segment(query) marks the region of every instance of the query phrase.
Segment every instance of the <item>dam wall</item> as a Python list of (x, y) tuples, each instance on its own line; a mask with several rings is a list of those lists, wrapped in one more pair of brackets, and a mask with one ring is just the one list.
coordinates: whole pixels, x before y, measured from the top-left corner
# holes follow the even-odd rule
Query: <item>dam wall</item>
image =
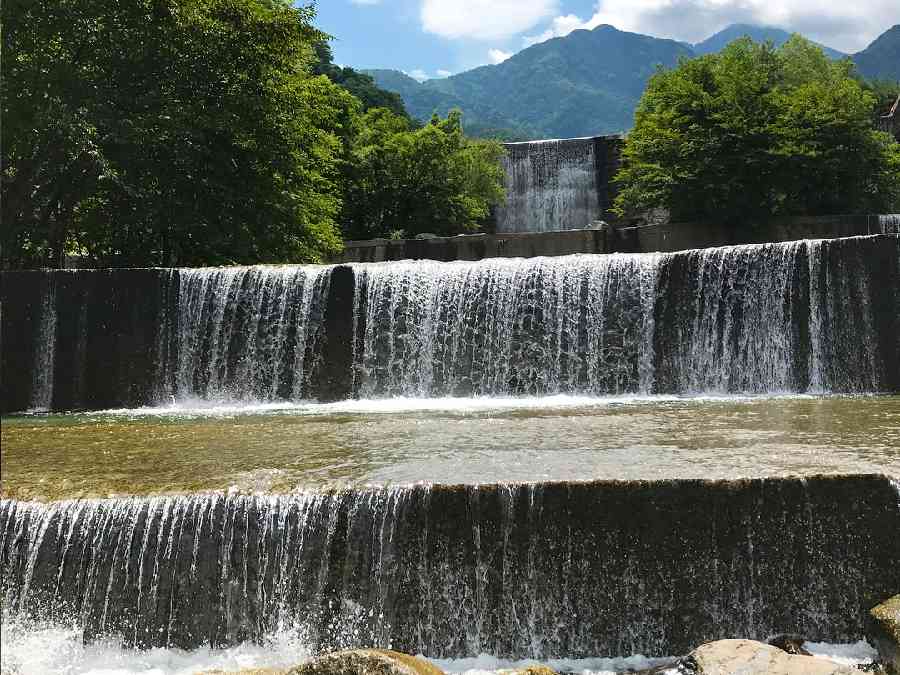
[(164, 404), (176, 399), (253, 402), (395, 397), (748, 393), (852, 393), (900, 391), (900, 237), (878, 236), (699, 249), (674, 253), (587, 255), (449, 263), (424, 261), (328, 266), (268, 266), (191, 269), (2, 272), (2, 411), (65, 410)]
[(84, 500), (46, 503), (0, 500), (0, 591), (6, 616), (79, 625), (86, 641), (109, 635), (129, 645), (190, 648), (229, 645), (289, 630), (314, 650), (374, 645), (442, 658), (487, 654), (518, 659), (636, 654), (681, 655), (704, 641), (739, 636), (760, 641), (779, 633), (798, 633), (813, 641), (850, 642), (863, 638), (866, 610), (900, 589), (900, 495), (896, 481), (880, 476), (825, 477), (715, 481), (585, 482), (458, 486), (413, 486), (271, 496), (224, 494)]
[(593, 221), (604, 218), (614, 199), (612, 179), (618, 168), (622, 139), (616, 135), (581, 138), (545, 140), (504, 144), (505, 154), (502, 160), (505, 178), (506, 202), (496, 209), (496, 228), (499, 233), (524, 232), (544, 232), (585, 228)]

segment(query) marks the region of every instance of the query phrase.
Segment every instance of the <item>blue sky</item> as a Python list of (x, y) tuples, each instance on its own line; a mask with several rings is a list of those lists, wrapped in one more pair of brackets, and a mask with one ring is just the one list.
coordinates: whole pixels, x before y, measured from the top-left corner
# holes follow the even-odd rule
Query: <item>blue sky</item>
[(336, 37), (332, 44), (336, 62), (358, 68), (396, 68), (419, 78), (440, 77), (485, 64), (498, 62), (529, 45), (577, 29), (608, 23), (622, 29), (694, 43), (734, 22), (779, 26), (788, 30), (796, 30), (821, 43), (850, 53), (861, 49), (886, 29), (900, 21), (900, 0), (856, 0), (852, 3), (832, 3), (821, 0), (319, 0), (317, 26)]

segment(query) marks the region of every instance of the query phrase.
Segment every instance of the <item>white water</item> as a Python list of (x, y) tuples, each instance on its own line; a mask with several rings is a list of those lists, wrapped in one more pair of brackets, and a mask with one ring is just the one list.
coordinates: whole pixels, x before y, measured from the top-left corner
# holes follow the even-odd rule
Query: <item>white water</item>
[(294, 400), (302, 398), (316, 351), (324, 309), (320, 304), (326, 295), (330, 268), (323, 266), (256, 266), (252, 267), (179, 269), (179, 303), (177, 315), (177, 363), (169, 365), (165, 380), (179, 395), (212, 398), (259, 399), (272, 400), (283, 398)]
[[(288, 630), (270, 636), (265, 644), (244, 643), (227, 649), (202, 648), (191, 651), (161, 648), (138, 650), (123, 648), (113, 638), (83, 645), (81, 632), (74, 627), (54, 626), (27, 626), (4, 620), (0, 634), (0, 674), (12, 675), (190, 675), (211, 670), (231, 671), (249, 668), (287, 668), (310, 658), (310, 649)], [(545, 661), (500, 659), (483, 653), (476, 657), (453, 659), (431, 659), (439, 668), (453, 675), (491, 675), (501, 670), (543, 664), (559, 672), (587, 675), (608, 675), (659, 666), (673, 661), (673, 657), (652, 658), (640, 655), (612, 658), (554, 659)], [(816, 656), (850, 666), (872, 662), (878, 654), (865, 640), (850, 644), (805, 643), (804, 647)]]
[(589, 137), (573, 139), (554, 139), (507, 145), (504, 159), (506, 202), (497, 209), (497, 232), (536, 232), (586, 228), (589, 223), (602, 215), (598, 187), (594, 138)]
[(225, 417), (272, 414), (286, 415), (383, 414), (387, 415), (426, 412), (452, 413), (456, 415), (491, 412), (591, 409), (613, 406), (639, 406), (670, 402), (747, 402), (786, 399), (812, 400), (820, 397), (809, 394), (777, 394), (759, 395), (703, 395), (693, 396), (659, 395), (581, 396), (575, 395), (524, 396), (520, 397), (503, 396), (451, 397), (424, 398), (402, 397), (363, 399), (351, 399), (329, 403), (320, 403), (313, 401), (221, 401), (195, 398), (173, 399), (170, 404), (132, 408), (120, 408), (78, 413), (75, 417), (171, 417), (178, 418)]

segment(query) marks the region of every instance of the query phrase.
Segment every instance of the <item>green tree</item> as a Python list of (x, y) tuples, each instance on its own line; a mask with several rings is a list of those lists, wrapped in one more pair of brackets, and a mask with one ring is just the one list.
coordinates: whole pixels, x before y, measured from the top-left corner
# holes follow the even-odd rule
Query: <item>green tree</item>
[(331, 48), (327, 41), (321, 40), (315, 44), (316, 59), (312, 68), (313, 73), (317, 75), (325, 75), (329, 80), (345, 89), (355, 96), (360, 102), (364, 111), (374, 108), (386, 108), (396, 115), (407, 118), (412, 121), (405, 108), (402, 97), (397, 93), (379, 88), (370, 75), (359, 72), (349, 67), (341, 67), (334, 64)]
[(863, 212), (896, 208), (900, 199), (900, 147), (892, 138), (873, 129), (874, 97), (855, 79), (850, 61), (830, 61), (818, 47), (796, 35), (778, 49), (746, 39), (734, 41), (720, 53), (681, 62), (677, 68), (654, 74), (636, 112), (635, 126), (625, 143), (616, 209), (623, 216), (653, 207), (669, 208), (673, 220), (716, 218), (739, 224), (781, 215)]
[(313, 10), (277, 0), (61, 0), (52, 2), (9, 0), (2, 7), (3, 56), (2, 256), (4, 266), (57, 264), (65, 252), (80, 251), (103, 263), (138, 265), (320, 260), (341, 246), (336, 220), (341, 204), (340, 159), (360, 104), (347, 92), (310, 72), (314, 45), (325, 37), (312, 26)]
[(382, 108), (373, 108), (361, 116), (348, 161), (342, 227), (346, 236), (353, 238), (380, 237), (402, 232), (406, 236), (427, 233), (450, 235), (477, 230), (488, 218), (491, 206), (503, 200), (502, 145), (495, 141), (476, 141), (463, 136), (460, 111), (453, 111), (444, 119), (434, 116), (429, 123), (418, 129), (411, 128), (408, 120)]

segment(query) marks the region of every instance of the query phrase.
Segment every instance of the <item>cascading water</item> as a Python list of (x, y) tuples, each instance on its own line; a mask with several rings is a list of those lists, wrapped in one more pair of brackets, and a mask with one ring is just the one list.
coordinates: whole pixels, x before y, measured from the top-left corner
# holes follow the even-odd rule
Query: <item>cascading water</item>
[(48, 282), (40, 311), (40, 319), (38, 332), (36, 340), (35, 363), (32, 373), (33, 379), (32, 384), (30, 408), (34, 410), (46, 411), (53, 408), (53, 388), (57, 333), (57, 317), (56, 290), (53, 282)]
[(878, 227), (877, 231), (884, 234), (895, 234), (900, 235), (900, 214), (884, 214), (878, 216)]
[(173, 383), (173, 396), (208, 399), (271, 400), (310, 398), (310, 382), (319, 354), (330, 268), (319, 266), (260, 266), (235, 268), (179, 269), (178, 312), (173, 324), (176, 361), (165, 378)]
[(577, 139), (549, 140), (505, 144), (506, 154), (504, 159), (506, 202), (497, 209), (497, 232), (537, 232), (587, 228), (590, 222), (602, 216), (604, 206), (599, 192), (607, 187), (598, 183), (598, 161), (604, 160), (597, 156), (596, 138), (581, 138)]
[[(360, 396), (450, 396), (575, 393), (836, 392), (877, 391), (884, 388), (892, 347), (878, 344), (886, 333), (878, 324), (885, 312), (872, 306), (872, 297), (884, 291), (873, 286), (877, 270), (879, 248), (823, 240), (704, 249), (671, 254), (614, 255), (480, 261), (475, 263), (400, 262), (357, 266), (356, 311), (361, 334), (355, 356), (356, 387)], [(897, 241), (868, 239), (889, 255)], [(898, 300), (888, 293), (888, 311), (897, 316)]]
[[(582, 394), (588, 395), (810, 392), (835, 394), (900, 390), (900, 236), (877, 236), (724, 247), (660, 254), (588, 255), (446, 263), (424, 261), (332, 266), (303, 266), (19, 273), (22, 294), (5, 298), (4, 364), (32, 363), (30, 371), (19, 368), (4, 380), (4, 410), (91, 408), (169, 402), (173, 397), (247, 401), (332, 400), (351, 397)], [(29, 321), (27, 335), (14, 334)], [(32, 277), (42, 274), (37, 291)]]
[(883, 535), (900, 527), (900, 507), (894, 486), (883, 476), (709, 482), (703, 481), (617, 482), (388, 488), (272, 496), (226, 494), (71, 501), (52, 503), (0, 501), (0, 574), (5, 620), (76, 623), (88, 641), (105, 634), (140, 646), (223, 646), (291, 629), (314, 650), (372, 644), (443, 658), (487, 653), (514, 658), (683, 653), (705, 639), (737, 635), (760, 639), (784, 631), (799, 632), (811, 639), (856, 640), (867, 608), (900, 585), (898, 538)]
[(596, 393), (650, 392), (653, 385), (653, 316), (660, 256), (650, 255), (579, 256), (532, 259), (493, 259), (475, 263), (404, 262), (357, 267), (357, 315), (366, 319), (356, 360), (357, 391), (362, 398), (401, 395), (427, 397), (575, 392)]

